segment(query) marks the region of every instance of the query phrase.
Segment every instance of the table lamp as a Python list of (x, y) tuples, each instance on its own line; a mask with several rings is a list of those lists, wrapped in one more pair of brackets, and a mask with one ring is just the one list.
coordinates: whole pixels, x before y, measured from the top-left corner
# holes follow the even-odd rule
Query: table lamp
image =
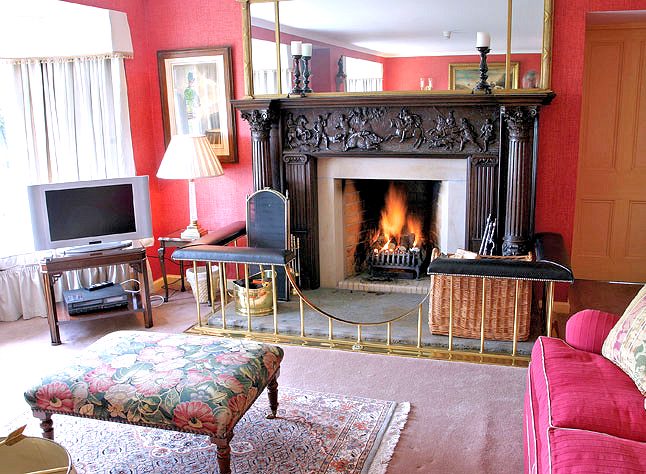
[(206, 136), (182, 135), (176, 135), (172, 137), (164, 155), (156, 176), (163, 179), (189, 179), (189, 199), (190, 223), (182, 233), (180, 238), (190, 240), (199, 238), (207, 232), (200, 228), (198, 222), (194, 179), (219, 176), (224, 174), (222, 167)]

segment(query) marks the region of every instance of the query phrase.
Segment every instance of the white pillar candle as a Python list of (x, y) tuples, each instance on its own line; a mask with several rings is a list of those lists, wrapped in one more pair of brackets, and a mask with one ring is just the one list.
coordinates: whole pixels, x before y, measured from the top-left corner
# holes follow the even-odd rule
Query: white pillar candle
[(302, 42), (300, 41), (292, 41), (291, 44), (291, 54), (294, 55), (301, 55), (302, 53)]
[(477, 32), (477, 36), (476, 47), (490, 47), (491, 42), (491, 38), (489, 33), (485, 32)]
[(310, 43), (303, 43), (302, 46), (302, 55), (307, 57), (311, 57), (312, 55), (312, 44)]

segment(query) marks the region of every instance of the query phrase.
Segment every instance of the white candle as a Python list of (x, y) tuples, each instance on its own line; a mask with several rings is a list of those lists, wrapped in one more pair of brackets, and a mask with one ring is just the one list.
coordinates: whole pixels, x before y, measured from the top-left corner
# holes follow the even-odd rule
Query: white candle
[(291, 44), (291, 54), (294, 55), (301, 55), (302, 49), (302, 42), (300, 41), (292, 41)]
[(476, 47), (490, 47), (491, 42), (491, 38), (489, 33), (485, 32), (477, 32), (477, 36)]
[(312, 44), (310, 43), (306, 43), (302, 44), (302, 55), (307, 57), (311, 57), (312, 55)]

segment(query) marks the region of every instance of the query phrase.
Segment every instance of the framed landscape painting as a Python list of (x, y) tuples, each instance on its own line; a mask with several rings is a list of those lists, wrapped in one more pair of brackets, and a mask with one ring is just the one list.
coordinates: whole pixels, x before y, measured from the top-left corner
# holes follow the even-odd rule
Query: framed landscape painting
[[(472, 90), (480, 79), (479, 63), (455, 63), (449, 65), (449, 90), (468, 91)], [(519, 62), (512, 62), (510, 70), (510, 88), (505, 85), (505, 63), (494, 63), (488, 64), (488, 78), (487, 80), (493, 89), (503, 89), (507, 88), (518, 89)]]
[(231, 51), (230, 47), (167, 51), (158, 51), (158, 61), (165, 142), (167, 147), (172, 136), (178, 134), (205, 135), (221, 162), (237, 162), (234, 115), (231, 103), (232, 88)]

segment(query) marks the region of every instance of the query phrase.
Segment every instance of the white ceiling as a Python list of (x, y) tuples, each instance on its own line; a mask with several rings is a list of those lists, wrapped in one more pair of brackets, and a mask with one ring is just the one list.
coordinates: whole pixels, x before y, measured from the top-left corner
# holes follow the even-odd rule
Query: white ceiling
[[(312, 39), (388, 57), (397, 56), (462, 55), (475, 53), (476, 31), (490, 32), (492, 39), (491, 49), (493, 53), (504, 53), (506, 49), (506, 38), (507, 0), (298, 0), (280, 2), (281, 31), (300, 35)], [(542, 46), (543, 10), (543, 0), (513, 0), (512, 41), (512, 51), (516, 53), (540, 53)], [(258, 3), (251, 6), (252, 21), (254, 25), (267, 27), (274, 19), (273, 3)], [(451, 31), (450, 39), (444, 39), (443, 31)]]

